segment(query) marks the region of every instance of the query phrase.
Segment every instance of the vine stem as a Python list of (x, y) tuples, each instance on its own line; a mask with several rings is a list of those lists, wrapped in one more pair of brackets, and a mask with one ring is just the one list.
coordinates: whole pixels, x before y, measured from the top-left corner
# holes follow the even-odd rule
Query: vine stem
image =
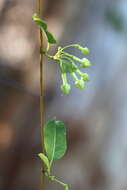
[(58, 183), (64, 187), (64, 190), (69, 190), (68, 184), (66, 184), (59, 180), (54, 176), (47, 175), (48, 178), (52, 181), (54, 181)]
[[(44, 119), (45, 115), (44, 117), (44, 78), (43, 74), (44, 76), (43, 67), (44, 62), (43, 59), (43, 53), (40, 53), (40, 116), (41, 132), (42, 148), (43, 150), (44, 148), (44, 142), (43, 142), (44, 140), (43, 135)], [(43, 34), (41, 28), (40, 31), (40, 51), (43, 50)], [(41, 0), (39, 0), (39, 15), (41, 18)]]
[(70, 47), (76, 47), (74, 46), (78, 44), (71, 44), (69, 45), (68, 45), (63, 48), (61, 48), (61, 52), (62, 51)]
[[(45, 121), (45, 117), (44, 102), (44, 78), (43, 63), (44, 65), (43, 53), (40, 53), (41, 50), (42, 52), (43, 48), (43, 33), (41, 29), (40, 29), (39, 33), (40, 39), (40, 50), (39, 48), (40, 58), (40, 119), (41, 135), (41, 140), (42, 148), (42, 152), (44, 152), (44, 135), (43, 131), (44, 131), (43, 129)], [(37, 7), (38, 11), (37, 9), (40, 19), (42, 16), (42, 1), (44, 0), (37, 0), (38, 2), (38, 9)], [(44, 190), (44, 175), (42, 172), (41, 177), (41, 181), (39, 189)]]

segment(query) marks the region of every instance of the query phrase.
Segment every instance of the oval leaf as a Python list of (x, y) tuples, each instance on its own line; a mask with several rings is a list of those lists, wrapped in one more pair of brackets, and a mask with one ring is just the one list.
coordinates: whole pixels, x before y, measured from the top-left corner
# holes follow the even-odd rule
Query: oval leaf
[(50, 44), (55, 44), (56, 42), (55, 38), (53, 36), (50, 32), (46, 31), (45, 31), (48, 41)]
[(44, 144), (47, 155), (49, 160), (50, 160), (50, 165), (54, 159), (55, 160), (56, 160), (62, 157), (66, 151), (67, 146), (66, 143), (66, 130), (63, 122), (55, 120), (52, 120), (48, 122), (44, 127)]
[(38, 155), (42, 161), (43, 161), (47, 168), (48, 172), (49, 174), (50, 172), (50, 164), (48, 159), (47, 156), (46, 157), (43, 153), (39, 153)]

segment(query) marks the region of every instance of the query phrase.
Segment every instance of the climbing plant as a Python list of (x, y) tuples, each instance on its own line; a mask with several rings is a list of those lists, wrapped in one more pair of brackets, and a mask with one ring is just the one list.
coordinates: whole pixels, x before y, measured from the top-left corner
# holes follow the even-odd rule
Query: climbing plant
[[(65, 94), (69, 94), (71, 89), (71, 85), (68, 83), (67, 74), (68, 74), (73, 78), (74, 84), (77, 88), (82, 89), (86, 88), (85, 87), (85, 82), (89, 81), (89, 75), (86, 73), (81, 71), (81, 68), (86, 68), (91, 66), (91, 64), (89, 60), (85, 57), (84, 58), (80, 58), (74, 55), (67, 52), (68, 48), (76, 48), (81, 54), (85, 55), (89, 54), (89, 49), (78, 44), (70, 44), (64, 47), (58, 46), (54, 55), (50, 55), (50, 50), (53, 45), (57, 43), (56, 39), (54, 38), (53, 34), (48, 31), (48, 27), (47, 23), (43, 20), (42, 20), (38, 14), (34, 14), (32, 18), (35, 23), (36, 23), (40, 30), (40, 85), (41, 89), (40, 94), (40, 105), (41, 127), (41, 137), (43, 148), (43, 152), (38, 154), (39, 158), (43, 161), (44, 166), (42, 170), (42, 175), (48, 178), (49, 180), (54, 181), (62, 185), (64, 189), (64, 190), (68, 190), (69, 189), (68, 185), (62, 182), (52, 175), (52, 165), (54, 161), (59, 159), (64, 156), (65, 153), (67, 149), (66, 132), (65, 124), (61, 121), (57, 120), (51, 120), (44, 124), (43, 116), (44, 112), (43, 105), (44, 101), (43, 97), (44, 92), (43, 85), (43, 55), (49, 58), (50, 59), (55, 61), (59, 68), (62, 83), (60, 87), (60, 90)], [(47, 39), (47, 47), (45, 50), (43, 47), (43, 33)]]

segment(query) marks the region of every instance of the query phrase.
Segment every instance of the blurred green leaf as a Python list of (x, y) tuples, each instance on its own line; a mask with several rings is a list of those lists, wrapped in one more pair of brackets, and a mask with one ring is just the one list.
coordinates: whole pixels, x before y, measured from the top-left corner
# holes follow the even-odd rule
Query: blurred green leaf
[(124, 25), (123, 17), (122, 16), (119, 11), (120, 10), (118, 10), (115, 8), (112, 8), (108, 9), (105, 15), (106, 20), (109, 22), (109, 23), (115, 30), (120, 32), (123, 31)]

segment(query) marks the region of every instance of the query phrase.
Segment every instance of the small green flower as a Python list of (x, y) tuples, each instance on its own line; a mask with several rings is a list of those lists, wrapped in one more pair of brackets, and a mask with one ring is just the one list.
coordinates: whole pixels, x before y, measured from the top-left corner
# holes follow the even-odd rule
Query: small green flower
[(66, 83), (66, 84), (61, 85), (61, 91), (66, 94), (70, 94), (69, 93), (71, 89), (71, 88), (70, 84)]
[(81, 78), (80, 80), (76, 80), (75, 82), (75, 86), (78, 88), (83, 89), (85, 86), (85, 84), (83, 80)]
[(87, 73), (83, 73), (82, 75), (82, 79), (85, 81), (90, 81), (89, 75)]
[(78, 68), (76, 72), (81, 76), (81, 78), (85, 81), (89, 81), (90, 79), (89, 80), (89, 75), (86, 73), (81, 72)]
[(80, 66), (80, 67), (85, 68), (90, 67), (91, 66), (91, 62), (86, 58), (83, 58), (81, 63)]
[[(57, 52), (53, 56), (49, 54), (49, 48), (47, 48), (47, 52), (44, 52), (45, 55), (50, 58), (56, 61), (58, 64), (60, 68), (60, 72), (62, 80), (62, 84), (60, 88), (63, 93), (68, 94), (70, 94), (69, 93), (71, 89), (71, 85), (68, 83), (67, 78), (67, 74), (71, 76), (73, 78), (75, 86), (78, 88), (83, 89), (85, 86), (85, 82), (83, 81), (90, 81), (89, 76), (88, 74), (81, 71), (80, 71), (79, 67), (86, 68), (91, 66), (91, 62), (86, 58), (81, 58), (67, 52), (65, 50), (70, 47), (73, 47), (80, 50), (82, 54), (89, 54), (89, 49), (86, 47), (82, 47), (81, 45), (77, 44), (71, 44), (63, 47), (59, 46), (57, 49)], [(80, 77), (80, 78), (76, 75), (78, 74)], [(79, 66), (78, 64), (79, 62)]]
[(83, 54), (89, 54), (90, 52), (88, 48), (86, 47), (84, 48), (82, 48), (81, 51)]
[(90, 52), (88, 48), (86, 47), (82, 47), (81, 45), (77, 44), (75, 44), (74, 47), (78, 49), (84, 54), (89, 54)]

